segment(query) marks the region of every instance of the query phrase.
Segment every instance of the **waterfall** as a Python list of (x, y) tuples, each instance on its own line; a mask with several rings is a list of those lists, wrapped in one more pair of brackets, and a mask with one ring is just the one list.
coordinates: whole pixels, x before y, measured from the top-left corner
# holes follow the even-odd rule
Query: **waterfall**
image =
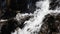
[[(46, 17), (44, 16), (50, 13), (57, 13), (55, 12), (60, 13), (60, 10), (57, 10), (59, 8), (55, 8), (57, 9), (55, 10), (49, 10), (49, 6), (50, 2), (49, 1), (51, 0), (45, 0), (43, 1), (38, 1), (36, 2), (36, 6), (37, 8), (36, 7), (36, 12), (35, 10), (33, 14), (34, 16), (34, 17), (29, 19), (27, 22), (26, 20), (24, 24), (26, 24), (24, 28), (22, 29), (21, 30), (19, 27), (18, 34), (38, 34), (38, 33), (40, 30), (42, 23), (43, 25), (43, 19)], [(38, 9), (37, 10), (38, 7), (40, 8)]]

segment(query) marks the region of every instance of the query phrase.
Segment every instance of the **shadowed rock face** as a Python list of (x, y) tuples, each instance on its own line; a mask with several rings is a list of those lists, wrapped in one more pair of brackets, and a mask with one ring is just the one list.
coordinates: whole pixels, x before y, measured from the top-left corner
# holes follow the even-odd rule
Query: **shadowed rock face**
[(13, 20), (9, 20), (5, 22), (2, 23), (4, 23), (1, 28), (1, 34), (11, 34), (12, 31), (13, 33), (18, 26), (18, 22), (16, 20), (12, 19)]
[(59, 9), (60, 5), (60, 0), (50, 0), (50, 8), (48, 9), (53, 10), (55, 10), (57, 6)]
[(20, 10), (22, 14), (23, 13), (33, 13), (34, 12), (36, 8), (35, 3), (39, 0), (11, 0), (10, 8), (13, 10)]
[(44, 20), (43, 21), (43, 25), (41, 27), (39, 34), (60, 34), (60, 12), (59, 14), (54, 13), (46, 15)]

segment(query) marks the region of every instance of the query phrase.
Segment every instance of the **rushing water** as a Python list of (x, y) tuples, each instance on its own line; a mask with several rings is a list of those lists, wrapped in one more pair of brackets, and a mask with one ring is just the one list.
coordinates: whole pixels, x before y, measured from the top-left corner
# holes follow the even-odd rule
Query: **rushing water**
[[(24, 28), (22, 29), (19, 28), (18, 30), (18, 34), (38, 34), (39, 30), (40, 32), (41, 26), (43, 23), (43, 19), (46, 17), (44, 16), (50, 13), (57, 13), (55, 12), (60, 13), (60, 10), (57, 10), (60, 8), (56, 8), (56, 10), (49, 10), (50, 5), (49, 7), (50, 1), (51, 0), (42, 0), (44, 1), (40, 1), (36, 2), (36, 8), (37, 6), (36, 11), (35, 10), (33, 14), (34, 16), (34, 17), (29, 19), (27, 22), (26, 20), (24, 24), (26, 24)], [(11, 33), (13, 34), (17, 34), (17, 30), (15, 33)], [(38, 8), (40, 9), (37, 9)]]

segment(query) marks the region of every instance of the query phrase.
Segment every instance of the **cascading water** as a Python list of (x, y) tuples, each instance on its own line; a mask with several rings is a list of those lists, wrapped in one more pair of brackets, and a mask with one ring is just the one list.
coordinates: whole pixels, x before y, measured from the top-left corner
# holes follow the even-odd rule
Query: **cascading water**
[[(45, 1), (40, 1), (36, 2), (36, 7), (41, 9), (36, 9), (36, 12), (35, 10), (33, 14), (34, 16), (34, 17), (29, 19), (27, 22), (26, 20), (24, 24), (26, 24), (24, 28), (22, 29), (19, 28), (18, 30), (18, 34), (38, 34), (39, 30), (40, 32), (41, 26), (43, 23), (43, 19), (46, 17), (44, 16), (50, 13), (56, 13), (56, 12), (59, 13), (60, 13), (60, 10), (55, 9), (57, 10), (49, 10), (49, 6), (50, 2), (49, 1), (51, 0), (43, 0)], [(17, 32), (13, 33), (13, 34), (17, 34), (15, 33)], [(58, 11), (59, 12), (57, 12), (57, 11)]]

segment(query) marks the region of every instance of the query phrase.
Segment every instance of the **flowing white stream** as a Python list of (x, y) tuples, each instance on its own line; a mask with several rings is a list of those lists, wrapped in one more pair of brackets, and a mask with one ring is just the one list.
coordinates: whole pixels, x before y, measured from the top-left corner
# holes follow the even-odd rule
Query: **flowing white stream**
[[(43, 0), (45, 1), (40, 1), (36, 2), (36, 6), (42, 9), (36, 9), (36, 12), (35, 10), (33, 15), (35, 16), (32, 18), (31, 18), (27, 21), (25, 21), (25, 25), (26, 24), (24, 28), (22, 29), (19, 28), (18, 30), (18, 34), (38, 34), (38, 33), (40, 30), (41, 26), (43, 23), (42, 22), (45, 17), (43, 16), (48, 15), (46, 14), (53, 12), (51, 13), (56, 13), (56, 12), (60, 13), (60, 10), (55, 9), (57, 10), (49, 10), (49, 2), (50, 4), (49, 0)], [(11, 34), (17, 34), (17, 32), (13, 33)]]

